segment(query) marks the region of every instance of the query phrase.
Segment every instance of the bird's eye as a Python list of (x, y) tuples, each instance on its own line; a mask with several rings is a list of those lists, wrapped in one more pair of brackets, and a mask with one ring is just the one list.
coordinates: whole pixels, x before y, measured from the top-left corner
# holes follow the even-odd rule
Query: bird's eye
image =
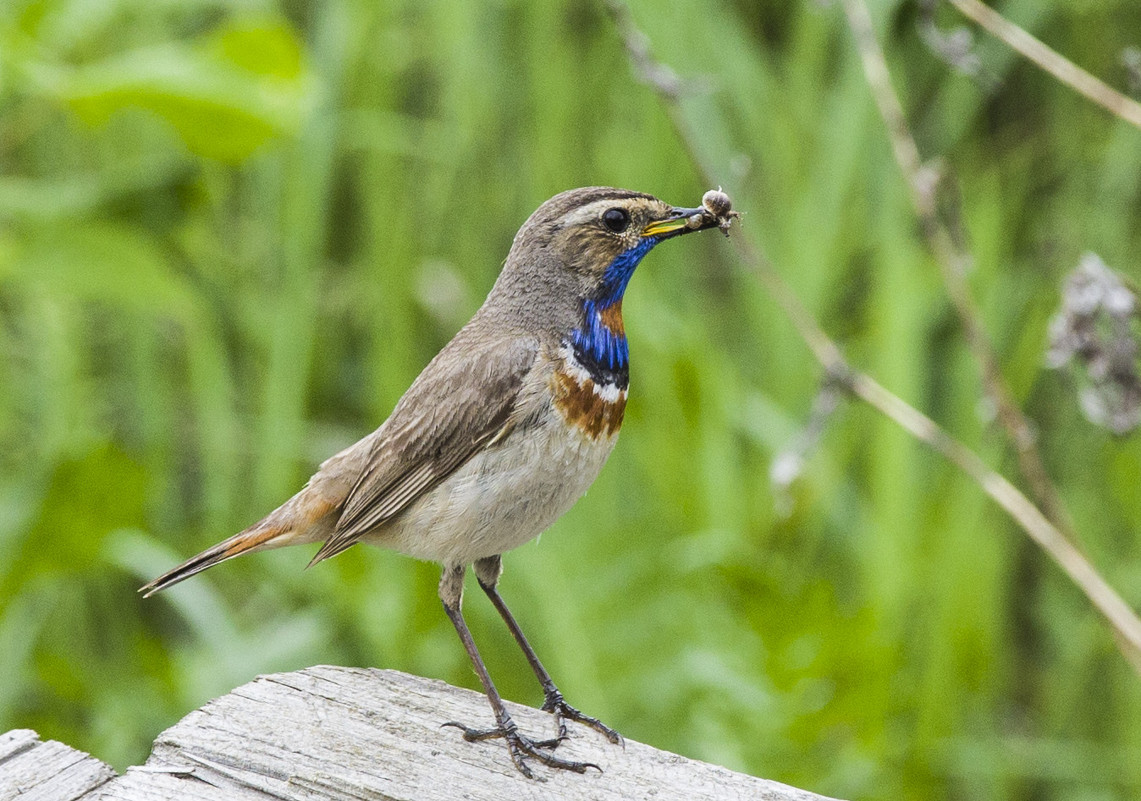
[(609, 230), (615, 233), (621, 233), (625, 231), (629, 225), (630, 221), (628, 213), (624, 210), (620, 208), (611, 208), (604, 212), (602, 216), (602, 221)]

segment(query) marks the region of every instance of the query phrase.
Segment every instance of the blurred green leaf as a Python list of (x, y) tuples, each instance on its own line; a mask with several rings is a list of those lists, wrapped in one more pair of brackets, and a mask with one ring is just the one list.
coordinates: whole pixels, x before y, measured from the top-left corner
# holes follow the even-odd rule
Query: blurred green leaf
[(44, 70), (40, 77), (89, 124), (103, 124), (122, 109), (137, 108), (153, 113), (173, 126), (192, 153), (229, 162), (242, 161), (271, 139), (294, 136), (310, 109), (311, 88), (304, 70), (300, 44), (292, 30), (283, 24), (228, 26), (199, 44), (172, 43), (144, 48), (71, 69)]
[(183, 278), (171, 270), (169, 261), (145, 233), (128, 227), (82, 223), (61, 228), (28, 228), (22, 241), (5, 259), (0, 252), (0, 284), (25, 289), (35, 288), (57, 297), (67, 297), (83, 301), (98, 301), (156, 316), (167, 316), (184, 323), (192, 320), (194, 312), (193, 297)]
[(213, 33), (209, 40), (208, 48), (215, 51), (226, 61), (238, 68), (254, 75), (280, 79), (284, 81), (300, 81), (303, 77), (303, 52), (301, 44), (293, 28), (280, 19), (267, 19), (262, 21), (244, 20), (236, 21)]
[(115, 529), (143, 524), (147, 479), (142, 467), (114, 446), (106, 445), (81, 456), (62, 462), (52, 476), (42, 497), (39, 515), (30, 525), (21, 547), (15, 551), (0, 570), (0, 597), (11, 595), (15, 587), (45, 573), (57, 573), (74, 576), (83, 574), (99, 563), (105, 539)]

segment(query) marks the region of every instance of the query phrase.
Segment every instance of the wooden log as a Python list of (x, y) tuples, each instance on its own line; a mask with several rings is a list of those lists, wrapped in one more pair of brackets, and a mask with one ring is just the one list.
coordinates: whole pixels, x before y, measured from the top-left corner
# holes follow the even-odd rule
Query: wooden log
[[(479, 726), (489, 723), (490, 711), (483, 695), (399, 672), (319, 666), (292, 673), (263, 676), (206, 705), (160, 735), (146, 764), (93, 786), (86, 795), (57, 797), (87, 801), (265, 801), (270, 798), (295, 801), (400, 801), (570, 799), (617, 801), (640, 799), (828, 801), (818, 795), (665, 752), (629, 740), (624, 747), (612, 745), (595, 732), (570, 723), (570, 738), (557, 749), (562, 756), (598, 764), (603, 770), (578, 774), (532, 765), (543, 781), (527, 780), (513, 766), (501, 740), (467, 743), (457, 731), (440, 725), (452, 719)], [(543, 737), (553, 736), (553, 717), (536, 709), (508, 704), (521, 730)], [(0, 750), (0, 801), (8, 801), (6, 765)]]

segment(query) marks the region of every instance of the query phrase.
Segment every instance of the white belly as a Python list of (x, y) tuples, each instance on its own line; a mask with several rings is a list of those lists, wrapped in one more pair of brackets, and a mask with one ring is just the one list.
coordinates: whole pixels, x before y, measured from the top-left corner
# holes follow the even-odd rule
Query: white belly
[(364, 538), (365, 542), (447, 565), (469, 564), (477, 559), (500, 554), (533, 539), (563, 514), (583, 495), (600, 472), (617, 439), (617, 434), (590, 438), (579, 427), (566, 425), (555, 415), (550, 415), (544, 423), (524, 431), (514, 431), (501, 443), (479, 453), (431, 491), (420, 498), (392, 522)]

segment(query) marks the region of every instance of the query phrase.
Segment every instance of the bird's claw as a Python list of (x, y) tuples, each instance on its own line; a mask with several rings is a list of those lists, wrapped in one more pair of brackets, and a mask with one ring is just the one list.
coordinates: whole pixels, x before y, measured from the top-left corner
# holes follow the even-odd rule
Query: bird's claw
[(612, 744), (624, 746), (624, 739), (618, 732), (607, 726), (597, 719), (581, 712), (568, 704), (560, 692), (556, 691), (548, 695), (541, 708), (553, 714), (556, 720), (558, 733), (557, 742), (567, 739), (567, 731), (566, 720), (572, 720), (591, 728), (598, 732), (608, 739)]
[(520, 733), (512, 720), (508, 720), (499, 726), (488, 729), (474, 729), (456, 721), (445, 722), (442, 726), (458, 728), (463, 734), (464, 739), (470, 742), (475, 742), (503, 737), (507, 745), (512, 761), (517, 769), (528, 779), (546, 780), (535, 776), (526, 763), (526, 757), (531, 757), (550, 768), (585, 773), (587, 769), (592, 768), (601, 772), (601, 768), (597, 764), (570, 760), (555, 756), (550, 750), (557, 747), (565, 737), (561, 735), (553, 739), (535, 740)]

